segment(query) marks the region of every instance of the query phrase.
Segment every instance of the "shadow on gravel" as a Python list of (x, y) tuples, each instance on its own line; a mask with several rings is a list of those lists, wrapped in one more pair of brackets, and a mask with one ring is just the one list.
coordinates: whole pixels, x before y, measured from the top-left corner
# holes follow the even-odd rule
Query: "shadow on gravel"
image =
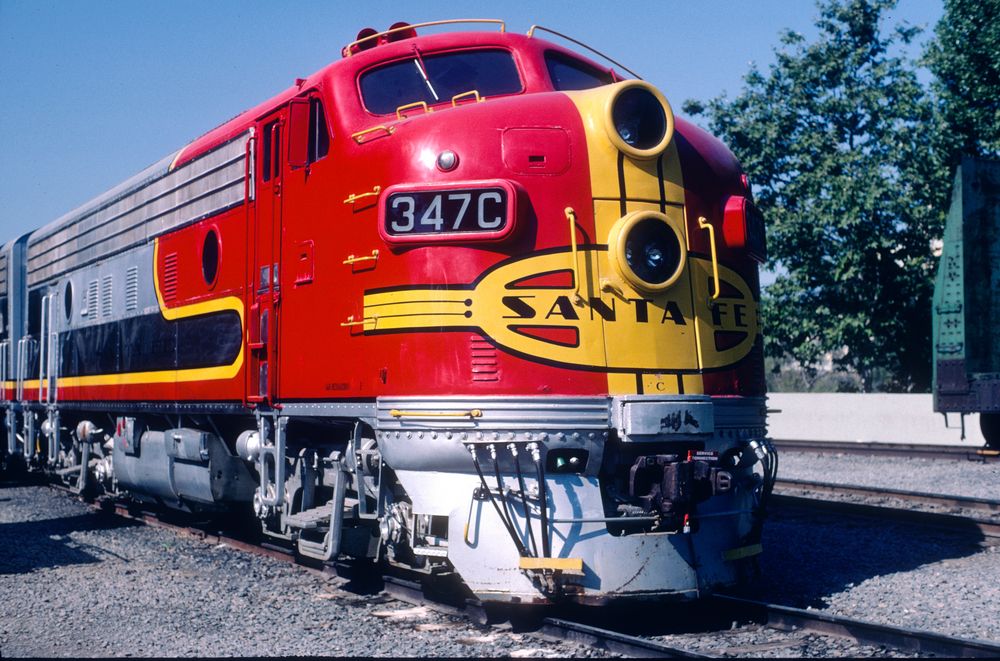
[[(974, 555), (981, 552), (982, 532), (973, 527), (966, 531), (938, 530), (917, 525), (794, 510), (775, 510), (764, 526), (764, 552), (759, 561), (760, 574), (747, 588), (731, 593), (748, 598), (802, 608), (812, 607), (821, 610), (827, 607), (826, 598), (874, 577), (912, 570), (927, 564)], [(657, 635), (714, 632), (729, 629), (733, 622), (745, 622), (747, 614), (709, 599), (700, 602), (637, 604), (621, 604), (596, 607), (568, 607), (548, 609), (535, 617), (560, 617), (636, 635)], [(532, 629), (533, 623), (524, 623), (522, 629)]]
[(764, 552), (760, 559), (761, 575), (755, 586), (742, 594), (748, 597), (780, 603), (800, 608), (825, 608), (825, 598), (874, 577), (909, 571), (931, 563), (974, 555), (980, 552), (984, 538), (980, 530), (972, 526), (966, 531), (942, 530), (911, 524), (844, 516), (795, 509), (774, 511), (764, 526)]
[(108, 530), (141, 525), (133, 521), (102, 513), (88, 513), (68, 517), (0, 524), (0, 575), (26, 573), (39, 569), (101, 562), (110, 553), (103, 549), (94, 549), (69, 537), (70, 533), (78, 532)]

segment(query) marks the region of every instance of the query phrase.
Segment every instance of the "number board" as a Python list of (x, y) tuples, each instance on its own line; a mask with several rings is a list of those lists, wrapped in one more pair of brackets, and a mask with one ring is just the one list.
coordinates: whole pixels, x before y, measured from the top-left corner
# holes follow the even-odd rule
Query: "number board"
[(386, 197), (383, 218), (383, 231), (387, 236), (398, 238), (418, 236), (426, 240), (438, 235), (504, 234), (508, 224), (508, 195), (504, 187), (460, 188), (440, 190), (416, 190), (393, 192)]

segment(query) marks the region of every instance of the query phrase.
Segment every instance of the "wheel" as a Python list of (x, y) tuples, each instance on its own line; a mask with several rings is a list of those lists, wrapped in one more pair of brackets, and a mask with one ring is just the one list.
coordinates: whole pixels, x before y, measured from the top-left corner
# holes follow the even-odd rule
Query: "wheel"
[(986, 447), (994, 449), (1000, 450), (1000, 413), (980, 413), (980, 425), (982, 433), (986, 441)]

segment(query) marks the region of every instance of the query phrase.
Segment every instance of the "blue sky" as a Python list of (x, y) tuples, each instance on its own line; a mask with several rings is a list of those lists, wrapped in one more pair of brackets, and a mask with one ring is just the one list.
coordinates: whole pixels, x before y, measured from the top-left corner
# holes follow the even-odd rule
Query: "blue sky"
[[(703, 1), (659, 0), (620, 2), (510, 0), (502, 3), (427, 1), (418, 3), (335, 1), (181, 0), (0, 0), (0, 243), (50, 221), (108, 189), (206, 131), (289, 86), (295, 80), (340, 57), (339, 50), (364, 26), (384, 29), (397, 20), (419, 22), (446, 18), (503, 18), (511, 31), (523, 32), (536, 23), (563, 32), (615, 58), (662, 89), (677, 110), (686, 98), (708, 99), (721, 93), (738, 94), (750, 60), (766, 67), (783, 28), (814, 36), (815, 5), (810, 0)], [(892, 17), (931, 30), (942, 13), (942, 0), (901, 0)]]

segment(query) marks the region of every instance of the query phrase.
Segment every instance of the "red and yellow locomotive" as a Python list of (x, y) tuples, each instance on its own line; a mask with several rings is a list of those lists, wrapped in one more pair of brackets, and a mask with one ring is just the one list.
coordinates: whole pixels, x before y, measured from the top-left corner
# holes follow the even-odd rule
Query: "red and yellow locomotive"
[(772, 484), (776, 459), (765, 438), (764, 380), (758, 318), (758, 264), (765, 256), (763, 225), (737, 161), (716, 139), (676, 118), (660, 91), (535, 35), (500, 30), (417, 35), (414, 25), (363, 31), (340, 60), (214, 130), (101, 197), (2, 249), (0, 291), (6, 310), (1, 358), (8, 455), (55, 472), (86, 492), (101, 490), (188, 509), (254, 508), (266, 532), (314, 558), (376, 557), (428, 573), (456, 572), (480, 598), (523, 603), (693, 594), (738, 580), (742, 563), (759, 551), (761, 509)]

